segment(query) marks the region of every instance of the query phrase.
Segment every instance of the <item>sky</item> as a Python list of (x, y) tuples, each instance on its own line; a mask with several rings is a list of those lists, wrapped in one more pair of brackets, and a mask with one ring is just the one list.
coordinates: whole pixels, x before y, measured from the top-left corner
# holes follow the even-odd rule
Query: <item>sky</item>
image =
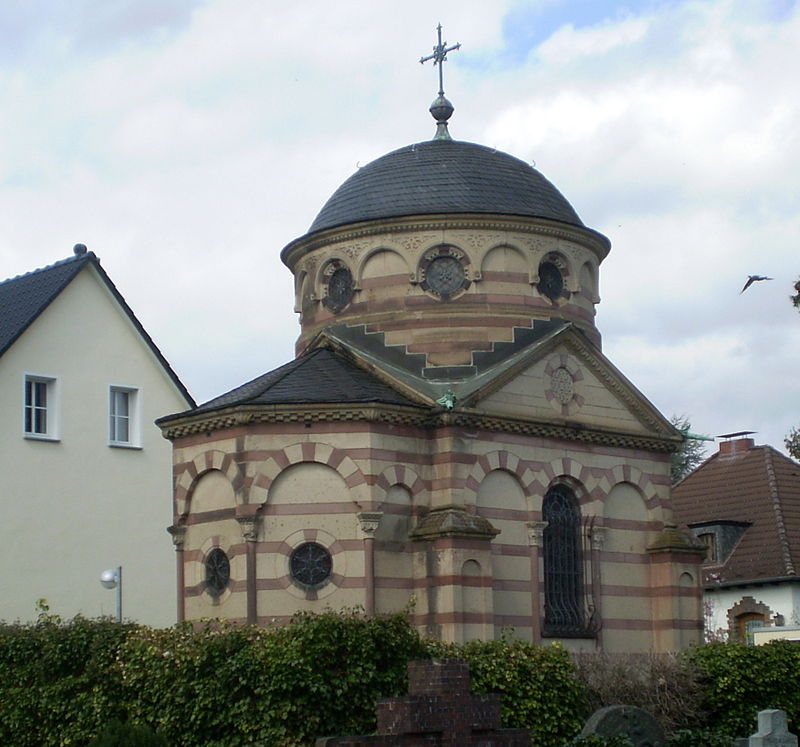
[[(439, 87), (436, 69), (418, 60), (432, 51), (439, 22), (446, 42), (463, 45), (445, 63), (445, 90), (456, 109), (449, 126), (453, 138), (492, 146), (533, 164), (568, 198), (586, 225), (609, 237), (613, 249), (601, 267), (601, 297), (597, 317), (605, 354), (666, 416), (688, 415), (695, 433), (714, 435), (746, 430), (782, 451), (788, 429), (800, 424), (800, 316), (788, 300), (800, 271), (800, 6), (797, 0), (403, 0), (308, 0), (294, 3), (228, 0), (3, 0), (0, 9), (0, 278), (16, 275), (70, 256), (76, 242), (92, 250), (198, 403), (291, 360), (299, 326), (293, 310), (292, 277), (279, 258), (280, 249), (306, 231), (329, 195), (359, 167), (396, 148), (431, 138), (436, 127), (427, 110)], [(739, 292), (750, 273), (772, 277)]]

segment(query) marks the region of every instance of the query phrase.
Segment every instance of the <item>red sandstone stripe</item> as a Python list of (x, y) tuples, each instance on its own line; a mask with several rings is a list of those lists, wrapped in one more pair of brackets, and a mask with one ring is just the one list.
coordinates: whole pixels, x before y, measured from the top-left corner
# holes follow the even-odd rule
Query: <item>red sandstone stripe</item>
[(195, 513), (190, 512), (187, 517), (186, 522), (189, 525), (195, 525), (224, 520), (231, 519), (235, 519), (235, 508), (227, 508)]
[(333, 514), (353, 513), (356, 509), (354, 502), (349, 501), (345, 502), (328, 502), (297, 504), (276, 504), (268, 502), (265, 507), (264, 515), (269, 516), (279, 516), (306, 515), (318, 513), (322, 515)]

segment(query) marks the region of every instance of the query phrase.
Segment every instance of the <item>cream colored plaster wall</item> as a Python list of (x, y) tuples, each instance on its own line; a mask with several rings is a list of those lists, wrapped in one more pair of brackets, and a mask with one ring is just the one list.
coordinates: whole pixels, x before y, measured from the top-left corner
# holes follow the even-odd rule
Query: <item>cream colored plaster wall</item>
[[(153, 625), (168, 625), (176, 620), (174, 553), (166, 528), (171, 522), (171, 447), (152, 422), (156, 417), (184, 409), (188, 406), (92, 269), (85, 269), (0, 359), (0, 495), (4, 516), (4, 541), (0, 547), (2, 599), (0, 603), (0, 619), (34, 619), (36, 599), (46, 598), (53, 612), (69, 617), (79, 613), (88, 616), (115, 614), (115, 592), (100, 587), (99, 576), (104, 569), (123, 565), (123, 616)], [(57, 441), (27, 440), (23, 435), (23, 385), (25, 373), (56, 377), (59, 394), (59, 437)], [(141, 449), (108, 446), (108, 404), (110, 384), (138, 388), (140, 397)]]
[[(651, 650), (655, 642), (649, 624), (651, 608), (647, 546), (665, 518), (664, 502), (669, 496), (667, 458), (647, 452), (496, 434), (481, 434), (446, 428), (433, 438), (405, 428), (381, 428), (379, 433), (356, 421), (345, 428), (314, 424), (275, 428), (255, 426), (244, 437), (240, 432), (177, 449), (178, 462), (206, 463), (209, 453), (236, 452), (248, 456), (240, 471), (251, 481), (250, 501), (267, 501), (268, 511), (262, 522), (258, 545), (258, 619), (284, 618), (297, 610), (364, 604), (364, 535), (359, 529), (357, 513), (364, 510), (382, 513), (375, 536), (376, 610), (402, 610), (413, 593), (418, 620), (449, 612), (456, 616), (477, 612), (496, 613), (499, 628), (515, 620), (516, 634), (528, 638), (533, 632), (521, 619), (531, 615), (530, 546), (527, 521), (540, 519), (542, 498), (551, 482), (566, 478), (580, 496), (582, 514), (613, 525), (602, 528), (601, 582), (604, 587), (604, 618), (643, 624), (646, 630), (610, 629), (602, 631), (607, 650)], [(413, 517), (430, 503), (432, 491), (487, 517), (502, 533), (488, 545), (486, 554), (462, 550), (447, 552), (426, 548), (426, 543), (406, 542), (409, 512)], [(287, 578), (290, 548), (311, 537), (330, 547), (338, 539), (343, 547), (334, 555), (334, 572), (346, 579), (346, 584), (332, 584), (311, 600)], [(456, 578), (471, 561), (496, 584), (474, 589), (445, 581), (432, 595), (425, 591), (431, 575)], [(433, 624), (427, 632), (459, 639), (474, 636), (482, 629), (495, 633), (495, 626), (472, 617), (464, 626), (452, 621)], [(593, 640), (569, 645), (594, 648)], [(258, 487), (267, 477), (271, 482), (268, 489)], [(346, 476), (355, 478), (351, 486), (344, 482)]]
[[(608, 385), (583, 363), (578, 361), (565, 347), (559, 347), (544, 359), (535, 363), (498, 390), (480, 401), (479, 408), (484, 412), (514, 417), (539, 418), (547, 420), (578, 419), (585, 424), (609, 429), (643, 433), (648, 431), (631, 411), (629, 407), (610, 391)], [(554, 394), (551, 378), (546, 371), (549, 362), (551, 368), (560, 368), (559, 356), (568, 356), (571, 369), (575, 370), (573, 388), (575, 399), (565, 405)]]

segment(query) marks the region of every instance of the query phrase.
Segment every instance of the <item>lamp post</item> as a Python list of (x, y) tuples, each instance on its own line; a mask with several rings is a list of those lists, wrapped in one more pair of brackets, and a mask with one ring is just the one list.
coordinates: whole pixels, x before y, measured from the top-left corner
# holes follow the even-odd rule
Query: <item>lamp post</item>
[(116, 588), (116, 621), (122, 623), (122, 565), (116, 568), (104, 570), (101, 574), (100, 579), (101, 585), (107, 589), (112, 589)]

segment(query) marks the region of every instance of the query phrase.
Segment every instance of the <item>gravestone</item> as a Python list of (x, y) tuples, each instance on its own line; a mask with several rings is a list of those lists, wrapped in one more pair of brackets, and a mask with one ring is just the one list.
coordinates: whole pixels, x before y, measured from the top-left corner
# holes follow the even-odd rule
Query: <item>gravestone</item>
[(597, 710), (590, 717), (581, 732), (581, 736), (597, 735), (606, 737), (621, 736), (627, 736), (635, 747), (665, 747), (666, 739), (662, 728), (652, 715), (638, 707), (622, 705), (614, 705)]
[(789, 732), (786, 714), (783, 710), (775, 709), (761, 710), (758, 714), (758, 731), (750, 737), (746, 744), (750, 747), (798, 747), (798, 737)]
[(324, 737), (316, 740), (316, 747), (365, 747), (369, 746), (416, 747), (431, 745), (454, 747), (530, 747), (530, 736), (526, 729), (500, 729), (500, 696), (495, 694), (470, 695), (470, 681), (468, 663), (461, 660), (434, 660), (408, 662), (409, 695), (378, 700), (377, 710), (378, 734), (368, 736)]

